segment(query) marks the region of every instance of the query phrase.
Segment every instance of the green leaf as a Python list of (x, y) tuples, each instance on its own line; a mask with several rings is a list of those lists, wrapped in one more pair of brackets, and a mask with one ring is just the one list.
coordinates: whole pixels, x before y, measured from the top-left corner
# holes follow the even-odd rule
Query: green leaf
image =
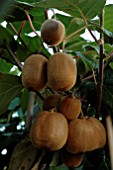
[(14, 39), (14, 38), (10, 32), (9, 33), (8, 29), (5, 28), (0, 25), (0, 47), (5, 48), (6, 48), (6, 45), (9, 46), (14, 52), (17, 48), (17, 43)]
[(9, 73), (11, 69), (13, 66), (12, 64), (8, 63), (1, 58), (0, 59), (0, 72), (7, 73)]
[(19, 94), (23, 88), (22, 84), (21, 83), (20, 77), (12, 75), (4, 74), (5, 75), (1, 75), (0, 78), (0, 114), (3, 114), (7, 109), (9, 104), (15, 97), (19, 95)]
[(29, 47), (30, 53), (35, 53), (39, 52), (48, 57), (50, 56), (50, 54), (47, 49), (46, 49), (42, 43), (41, 38), (40, 38), (36, 36), (32, 37), (25, 35), (27, 36), (23, 35), (22, 34), (22, 39), (25, 41), (27, 46)]
[(40, 2), (34, 4), (39, 7), (50, 8), (55, 8), (65, 12), (69, 14), (78, 18), (82, 18), (89, 19), (93, 18), (100, 13), (101, 10), (103, 9), (106, 2), (106, 0), (76, 0), (76, 3), (75, 0), (61, 0), (63, 1), (59, 0), (55, 1), (51, 0), (45, 0), (47, 1), (44, 1)]
[(104, 15), (104, 27), (105, 29), (111, 31), (109, 32), (113, 32), (113, 24), (112, 20), (113, 16), (113, 11), (112, 13), (113, 9), (113, 4), (109, 4), (111, 5), (107, 5), (105, 6)]
[(90, 67), (90, 69), (93, 68), (93, 69), (97, 67), (97, 61), (93, 58), (87, 55), (86, 55), (83, 53), (79, 51), (77, 51), (75, 52), (77, 56), (79, 56), (81, 60), (82, 60), (88, 70)]
[(73, 36), (72, 38), (68, 39), (68, 40), (65, 45), (65, 48), (69, 50), (78, 51), (82, 51), (83, 49), (83, 45), (87, 43), (84, 39), (78, 36)]

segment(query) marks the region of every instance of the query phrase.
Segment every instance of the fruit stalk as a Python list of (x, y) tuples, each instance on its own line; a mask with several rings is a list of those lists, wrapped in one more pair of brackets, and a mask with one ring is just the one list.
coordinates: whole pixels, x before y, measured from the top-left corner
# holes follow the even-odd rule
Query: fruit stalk
[(10, 47), (6, 45), (6, 48), (9, 53), (12, 57), (16, 63), (20, 71), (21, 69), (22, 71), (22, 67), (23, 67), (21, 63), (17, 57), (13, 52)]

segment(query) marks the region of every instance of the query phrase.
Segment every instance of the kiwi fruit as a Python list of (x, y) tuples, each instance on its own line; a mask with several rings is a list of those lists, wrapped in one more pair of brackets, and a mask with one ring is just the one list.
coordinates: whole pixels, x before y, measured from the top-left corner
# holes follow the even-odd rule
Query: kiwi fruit
[(43, 110), (48, 111), (52, 109), (56, 109), (56, 111), (61, 98), (61, 95), (57, 93), (58, 94), (52, 94), (47, 97), (44, 101), (43, 104)]
[(61, 101), (59, 104), (59, 112), (63, 114), (67, 119), (68, 120), (72, 120), (76, 118), (78, 118), (79, 114), (80, 116), (81, 108), (81, 103), (80, 99), (79, 99), (75, 97), (73, 97), (65, 96)]
[(57, 91), (61, 91), (64, 90), (62, 91), (70, 90), (74, 85), (76, 81), (77, 73), (76, 63), (74, 61), (70, 56), (63, 52), (58, 52), (56, 53), (50, 57), (49, 62), (48, 60), (47, 72), (48, 82), (48, 86), (49, 86), (53, 89)]
[(61, 149), (60, 154), (61, 152), (60, 156), (61, 154), (61, 161), (68, 167), (73, 167), (73, 168), (77, 167), (82, 163), (83, 159), (83, 154), (81, 153), (77, 154), (73, 154), (69, 152), (63, 147), (63, 149)]
[(48, 19), (42, 24), (41, 31), (41, 36), (44, 42), (49, 45), (54, 46), (59, 45), (63, 40), (65, 33), (65, 28), (63, 24), (59, 21), (54, 19)]
[(68, 124), (66, 119), (62, 114), (55, 112), (43, 111), (39, 113), (32, 125), (30, 132), (30, 138), (32, 143), (36, 148), (40, 149), (42, 148), (51, 151), (53, 151), (61, 149), (65, 144), (67, 140), (68, 134)]
[(22, 82), (23, 86), (33, 91), (38, 91), (45, 87), (45, 86), (47, 82), (47, 64), (48, 60), (45, 57), (45, 56), (38, 54), (33, 54), (31, 55), (25, 60), (24, 65), (22, 71)]
[(66, 149), (70, 152), (76, 154), (86, 152), (92, 151), (96, 149), (103, 148), (106, 142), (106, 132), (104, 127), (101, 122), (97, 119), (93, 117), (83, 117), (80, 119), (76, 119), (72, 120), (69, 124), (69, 131), (68, 138), (66, 144)]

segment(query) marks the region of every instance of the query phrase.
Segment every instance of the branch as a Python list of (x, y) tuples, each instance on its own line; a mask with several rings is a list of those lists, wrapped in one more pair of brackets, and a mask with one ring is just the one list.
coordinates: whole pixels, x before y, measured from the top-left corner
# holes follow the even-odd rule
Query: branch
[[(98, 85), (97, 100), (97, 108), (96, 117), (99, 118), (99, 116), (101, 108), (102, 93), (103, 84), (103, 80), (104, 68), (104, 36), (102, 32), (100, 34), (100, 57), (99, 61), (98, 76), (98, 80), (97, 87)], [(104, 10), (102, 10), (102, 12), (100, 16), (100, 24), (101, 30), (104, 26)]]
[(10, 47), (6, 45), (6, 49), (7, 49), (9, 53), (12, 57), (16, 63), (20, 71), (21, 69), (22, 71), (22, 67), (23, 67), (21, 63), (17, 57), (13, 52)]
[(27, 21), (23, 21), (18, 32), (18, 36), (20, 36), (20, 34), (26, 22)]
[(21, 42), (25, 48), (26, 50), (30, 52), (29, 48), (27, 46), (23, 40), (20, 36), (20, 34), (18, 34), (17, 30), (15, 28), (12, 23), (9, 22), (10, 27), (11, 27), (18, 37), (18, 38)]
[(107, 133), (108, 143), (109, 151), (111, 166), (111, 170), (113, 170), (113, 129), (111, 116), (110, 115), (106, 117), (106, 123)]

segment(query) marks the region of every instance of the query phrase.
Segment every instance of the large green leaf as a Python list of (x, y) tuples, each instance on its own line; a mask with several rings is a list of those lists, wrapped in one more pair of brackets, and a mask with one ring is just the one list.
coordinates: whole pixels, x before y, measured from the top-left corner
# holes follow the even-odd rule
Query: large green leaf
[(21, 91), (23, 88), (22, 84), (21, 83), (20, 77), (12, 75), (4, 74), (3, 76), (3, 73), (0, 77), (0, 114), (2, 114), (6, 111), (9, 104), (12, 100), (13, 99), (17, 96), (18, 96)]
[(47, 1), (43, 1), (39, 3), (39, 2), (34, 4), (39, 7), (50, 8), (56, 8), (69, 14), (76, 17), (81, 18), (89, 19), (93, 18), (100, 13), (101, 10), (103, 9), (106, 2), (106, 0), (75, 0), (77, 1), (73, 0), (61, 0), (63, 1), (59, 0), (55, 1), (51, 0), (45, 0)]
[(111, 4), (106, 6), (105, 5), (104, 18), (104, 28), (108, 30), (113, 33), (113, 21), (112, 23), (113, 15), (113, 11), (112, 13), (113, 9), (113, 4)]

